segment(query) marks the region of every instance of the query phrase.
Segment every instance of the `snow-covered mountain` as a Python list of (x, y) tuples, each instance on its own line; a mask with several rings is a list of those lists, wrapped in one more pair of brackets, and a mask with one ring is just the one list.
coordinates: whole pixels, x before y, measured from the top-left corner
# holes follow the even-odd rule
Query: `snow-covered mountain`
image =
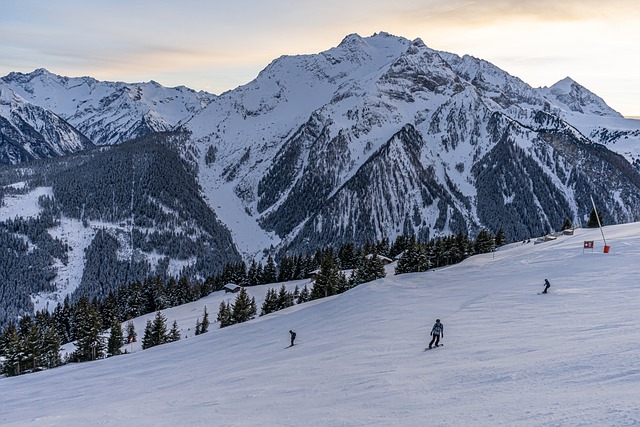
[(183, 86), (172, 88), (166, 88), (153, 81), (145, 83), (101, 82), (89, 77), (72, 78), (55, 75), (44, 69), (40, 69), (28, 74), (12, 73), (0, 79), (0, 88), (4, 87), (10, 89), (29, 103), (53, 112), (65, 120), (96, 145), (117, 144), (153, 132), (171, 131), (188, 120), (212, 101), (216, 96), (205, 92), (197, 92)]
[[(494, 253), (471, 257), (460, 264), (423, 273), (392, 276), (362, 285), (343, 294), (299, 305), (220, 330), (214, 323), (208, 333), (194, 337), (192, 331), (205, 305), (211, 312), (230, 297), (218, 292), (200, 301), (163, 311), (170, 325), (175, 319), (182, 330), (183, 340), (145, 350), (128, 346), (134, 353), (0, 380), (0, 422), (5, 426), (83, 426), (97, 423), (107, 426), (148, 426), (203, 425), (238, 426), (443, 426), (638, 425), (640, 410), (637, 404), (640, 357), (640, 331), (636, 325), (640, 270), (640, 223), (603, 228), (612, 252), (604, 254), (598, 229), (577, 229), (574, 235), (537, 245), (514, 243)], [(444, 323), (444, 347), (425, 352), (429, 331), (437, 317)], [(247, 289), (260, 305), (268, 286)], [(297, 332), (296, 346), (287, 349), (290, 328)], [(540, 295), (545, 277), (551, 281), (550, 294)], [(584, 240), (597, 242), (594, 252), (582, 249)], [(141, 331), (149, 315), (135, 320), (137, 331)], [(287, 283), (288, 289), (300, 283)]]
[(316, 55), (286, 56), (273, 61), (253, 82), (222, 95), (186, 125), (200, 154), (200, 182), (210, 200), (231, 193), (236, 201), (228, 207), (221, 206), (217, 213), (235, 231), (241, 232), (249, 222), (270, 233), (241, 247), (244, 252), (256, 253), (268, 243), (293, 251), (349, 241), (361, 243), (374, 238), (410, 233), (431, 237), (460, 231), (475, 233), (481, 228), (504, 229), (512, 240), (556, 230), (566, 218), (581, 224), (591, 209), (589, 194), (594, 196), (612, 223), (639, 219), (640, 178), (624, 159), (597, 144), (588, 125), (593, 117), (632, 129), (638, 122), (624, 119), (583, 87), (566, 79), (551, 88), (535, 89), (484, 60), (432, 50), (420, 40), (411, 41), (384, 33), (365, 38), (351, 34), (337, 47)]
[[(429, 238), (461, 232), (475, 236), (483, 227), (495, 232), (502, 228), (511, 242), (559, 229), (568, 218), (576, 225), (584, 224), (592, 208), (591, 195), (609, 224), (640, 220), (640, 176), (636, 167), (640, 148), (640, 121), (624, 119), (601, 99), (568, 78), (549, 88), (535, 88), (484, 60), (433, 50), (422, 42), (379, 32), (367, 38), (351, 33), (339, 45), (321, 53), (278, 57), (250, 83), (216, 96), (181, 87), (169, 89), (154, 83), (127, 84), (57, 76), (41, 69), (29, 74), (12, 73), (0, 80), (4, 102), (0, 105), (0, 124), (16, 129), (17, 117), (31, 117), (29, 122), (49, 149), (45, 156), (30, 148), (37, 137), (17, 140), (21, 150), (7, 154), (5, 164), (83, 150), (94, 144), (99, 148), (49, 163), (20, 165), (0, 172), (0, 216), (5, 222), (17, 216), (13, 205), (28, 200), (31, 216), (47, 212), (47, 232), (60, 242), (35, 243), (32, 235), (9, 233), (6, 241), (20, 239), (48, 254), (37, 261), (53, 271), (39, 279), (36, 292), (60, 291), (61, 282), (76, 290), (83, 282), (104, 290), (117, 284), (94, 281), (84, 248), (98, 261), (106, 247), (118, 277), (129, 277), (124, 261), (135, 256), (145, 272), (214, 271), (224, 260), (313, 251), (320, 246), (356, 243), (408, 234)], [(142, 134), (158, 140), (152, 144), (142, 143), (119, 149), (119, 143)], [(40, 114), (58, 118), (53, 131)], [(81, 236), (70, 237), (67, 220)], [(187, 183), (183, 193), (172, 181)], [(139, 150), (151, 149), (150, 161)], [(28, 109), (37, 113), (16, 115)], [(183, 220), (192, 226), (176, 226)]]
[(80, 132), (58, 115), (49, 110), (27, 102), (19, 95), (0, 83), (0, 164), (17, 164), (30, 160), (56, 157), (83, 150), (93, 146), (92, 142)]

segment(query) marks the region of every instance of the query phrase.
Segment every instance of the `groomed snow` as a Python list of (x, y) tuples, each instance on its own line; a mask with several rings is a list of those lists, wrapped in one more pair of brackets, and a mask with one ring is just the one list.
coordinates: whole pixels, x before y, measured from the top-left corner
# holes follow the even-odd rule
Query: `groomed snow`
[[(0, 379), (0, 423), (4, 426), (385, 426), (447, 426), (636, 425), (640, 423), (640, 332), (637, 313), (640, 300), (640, 223), (604, 228), (611, 253), (604, 254), (599, 230), (576, 230), (576, 234), (538, 245), (515, 243), (493, 254), (476, 256), (458, 265), (422, 273), (392, 276), (358, 287), (342, 295), (308, 303), (224, 329), (212, 328), (207, 334), (105, 360), (66, 366), (35, 374)], [(428, 331), (437, 317), (445, 324), (444, 347), (424, 353)], [(168, 319), (194, 323), (202, 309), (192, 304), (166, 312)], [(289, 328), (298, 332), (297, 346), (287, 349)], [(596, 240), (596, 250), (583, 252), (583, 240)], [(550, 295), (539, 295), (545, 277), (551, 281)], [(266, 288), (248, 288), (259, 300)], [(208, 306), (213, 319), (218, 308)]]

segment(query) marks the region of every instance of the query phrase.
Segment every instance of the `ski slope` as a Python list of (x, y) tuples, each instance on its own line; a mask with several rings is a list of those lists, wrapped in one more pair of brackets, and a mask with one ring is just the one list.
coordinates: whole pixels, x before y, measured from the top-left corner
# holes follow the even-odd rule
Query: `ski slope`
[[(360, 286), (344, 294), (298, 306), (220, 330), (213, 323), (209, 333), (166, 345), (100, 361), (66, 366), (35, 374), (0, 379), (0, 425), (9, 426), (449, 426), (636, 425), (640, 423), (640, 332), (637, 312), (640, 304), (640, 223), (606, 227), (604, 231), (612, 252), (603, 254), (600, 230), (576, 230), (575, 234), (538, 245), (514, 243), (493, 254), (475, 256), (458, 265), (417, 274), (392, 276)], [(183, 328), (202, 314), (203, 301), (165, 311), (170, 323), (175, 317)], [(444, 347), (425, 352), (429, 329), (437, 317), (445, 324)], [(215, 315), (224, 295), (216, 292), (206, 300), (212, 319)], [(595, 252), (583, 251), (583, 240), (596, 240)], [(290, 328), (297, 332), (296, 346), (287, 349)], [(248, 288), (258, 302), (267, 287)], [(545, 277), (551, 281), (550, 294), (540, 295)]]

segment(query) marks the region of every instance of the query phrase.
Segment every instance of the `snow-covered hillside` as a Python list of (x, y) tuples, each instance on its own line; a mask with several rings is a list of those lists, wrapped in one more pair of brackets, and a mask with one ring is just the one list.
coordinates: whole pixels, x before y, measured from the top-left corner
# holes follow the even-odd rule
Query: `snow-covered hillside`
[[(337, 296), (297, 306), (224, 329), (212, 328), (207, 334), (105, 360), (67, 366), (35, 374), (0, 379), (0, 424), (8, 426), (83, 426), (87, 424), (153, 426), (197, 425), (244, 426), (498, 425), (511, 426), (570, 425), (637, 425), (640, 421), (637, 397), (640, 390), (640, 332), (637, 321), (640, 284), (640, 223), (606, 227), (604, 231), (611, 253), (604, 254), (599, 230), (576, 229), (575, 235), (540, 244), (512, 244), (493, 254), (475, 256), (458, 265), (422, 273), (385, 277)], [(193, 327), (206, 302), (210, 312), (225, 296), (215, 293), (206, 300), (163, 312), (184, 327)], [(444, 347), (425, 352), (428, 332), (437, 317), (445, 324)], [(297, 345), (287, 349), (289, 328), (298, 332)], [(552, 283), (549, 295), (539, 295), (545, 277)], [(596, 240), (595, 251), (583, 250), (583, 240)], [(258, 300), (265, 291), (264, 287), (248, 290)]]

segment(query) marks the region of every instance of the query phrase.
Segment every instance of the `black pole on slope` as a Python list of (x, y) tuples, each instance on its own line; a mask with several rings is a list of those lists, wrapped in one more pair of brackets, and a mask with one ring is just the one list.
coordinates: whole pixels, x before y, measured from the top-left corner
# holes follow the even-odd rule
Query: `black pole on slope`
[(593, 197), (590, 195), (595, 214), (603, 240), (605, 248), (605, 252), (608, 252), (608, 248), (605, 237), (603, 232), (602, 225), (600, 221), (598, 213)]

